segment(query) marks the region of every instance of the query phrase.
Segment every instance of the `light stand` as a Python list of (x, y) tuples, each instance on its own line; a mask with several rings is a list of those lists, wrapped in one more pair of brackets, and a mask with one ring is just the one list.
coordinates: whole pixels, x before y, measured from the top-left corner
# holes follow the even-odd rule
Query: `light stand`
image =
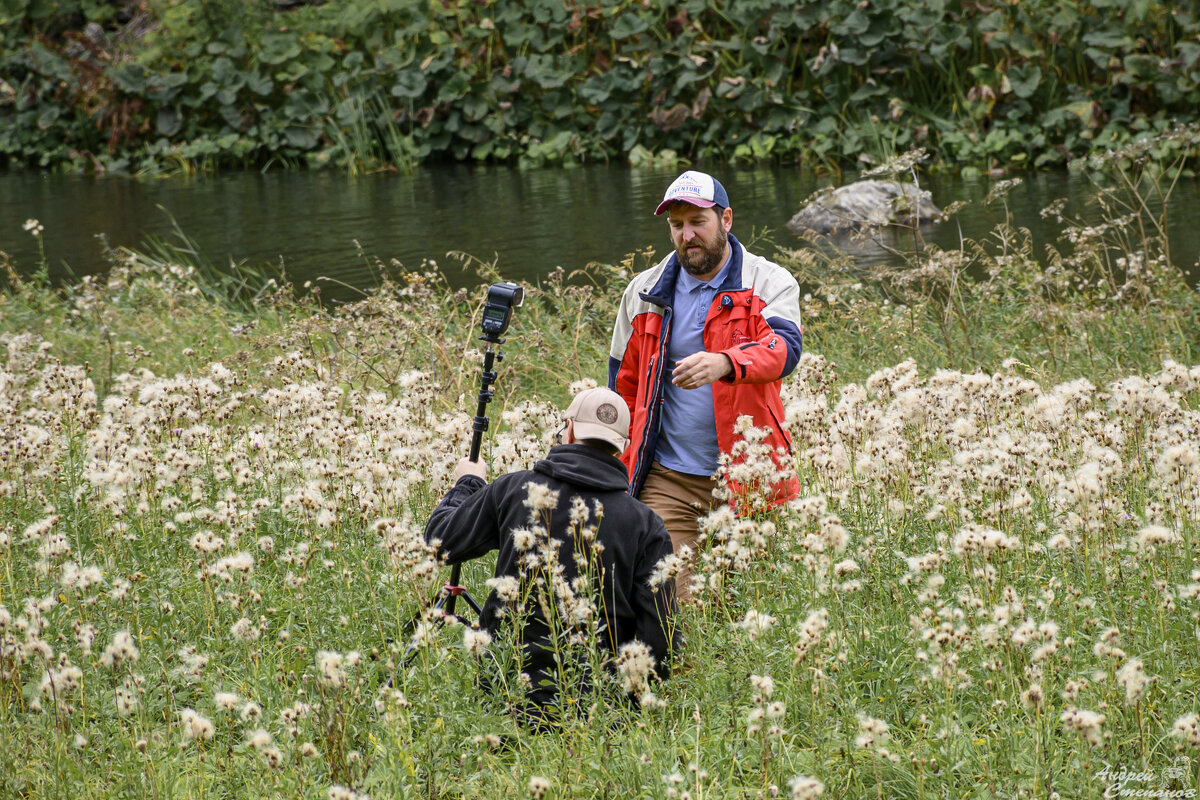
[[(492, 385), (497, 379), (496, 363), (504, 358), (498, 347), (506, 341), (502, 336), (509, 326), (513, 310), (523, 304), (523, 289), (516, 284), (505, 282), (493, 284), (489, 289), (487, 301), (483, 311), (481, 340), (485, 343), (483, 369), (473, 426), (468, 461), (479, 462), (483, 433), (489, 429), (489, 420), (486, 414), (487, 406), (494, 396)], [(455, 612), (456, 600), (462, 596), (478, 618), (482, 613), (481, 607), (460, 582), (461, 564), (453, 564), (448, 582), (442, 587), (432, 609), (436, 613), (436, 624), (445, 624), (447, 618), (453, 618), (464, 624), (470, 624), (469, 620)], [(410, 644), (404, 659), (405, 667), (409, 666), (416, 654), (415, 644)]]
[[(496, 380), (495, 361), (503, 361), (503, 355), (498, 348), (506, 340), (485, 332), (481, 339), (485, 343), (485, 354), (476, 414), (473, 421), (469, 460), (478, 463), (483, 433), (489, 429), (489, 419), (486, 415), (487, 404), (494, 398), (494, 391), (491, 386)], [(462, 596), (474, 611), (477, 617), (482, 613), (479, 605), (465, 588), (460, 585), (461, 563), (452, 565), (449, 581), (443, 585), (439, 598), (433, 607), (434, 611), (441, 611), (443, 621), (446, 616), (454, 616), (464, 623), (469, 622), (455, 613), (455, 607), (458, 596)]]

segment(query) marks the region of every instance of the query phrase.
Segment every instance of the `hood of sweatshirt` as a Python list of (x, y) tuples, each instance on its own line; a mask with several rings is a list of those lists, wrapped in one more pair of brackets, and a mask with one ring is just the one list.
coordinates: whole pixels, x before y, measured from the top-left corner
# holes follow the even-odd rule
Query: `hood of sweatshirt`
[(577, 444), (567, 444), (553, 447), (544, 458), (533, 466), (534, 471), (574, 485), (595, 490), (628, 490), (628, 474), (624, 465), (619, 459), (589, 445)]

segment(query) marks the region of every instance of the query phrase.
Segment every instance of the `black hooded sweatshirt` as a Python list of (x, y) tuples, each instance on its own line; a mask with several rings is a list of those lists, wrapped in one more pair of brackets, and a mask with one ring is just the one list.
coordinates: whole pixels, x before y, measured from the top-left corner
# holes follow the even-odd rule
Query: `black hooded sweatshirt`
[[(568, 584), (579, 574), (576, 563), (576, 537), (582, 526), (570, 520), (574, 496), (583, 499), (588, 512), (583, 526), (593, 526), (600, 546), (600, 570), (592, 569), (602, 592), (598, 612), (606, 628), (598, 638), (614, 652), (635, 638), (647, 645), (655, 659), (658, 678), (668, 677), (671, 653), (681, 644), (681, 637), (669, 620), (676, 610), (673, 580), (652, 589), (648, 582), (659, 561), (673, 552), (670, 537), (661, 519), (647, 506), (628, 494), (628, 475), (621, 461), (588, 444), (557, 445), (530, 470), (505, 474), (489, 484), (474, 475), (462, 476), (434, 510), (425, 529), (426, 542), (440, 542), (438, 553), (453, 565), (499, 550), (494, 575), (521, 579), (520, 561), (531, 552), (519, 550), (513, 534), (549, 519), (548, 534), (558, 542), (558, 561)], [(539, 603), (530, 601), (524, 610), (524, 666), (532, 681), (529, 698), (543, 708), (554, 701), (554, 653), (549, 647), (549, 627)], [(515, 612), (493, 589), (483, 607), (479, 625), (495, 636), (505, 618)], [(539, 483), (558, 495), (557, 504), (549, 511), (532, 511), (527, 504), (530, 483)], [(582, 565), (592, 549), (585, 543), (578, 556)]]

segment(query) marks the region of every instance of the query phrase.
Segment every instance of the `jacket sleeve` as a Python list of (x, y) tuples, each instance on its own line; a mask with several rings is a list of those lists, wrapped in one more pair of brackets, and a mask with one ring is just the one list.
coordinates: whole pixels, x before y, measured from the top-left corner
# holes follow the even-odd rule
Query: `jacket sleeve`
[(608, 387), (622, 396), (632, 413), (635, 406), (638, 387), (637, 366), (639, 359), (634, 342), (632, 313), (630, 294), (635, 290), (632, 283), (626, 290), (618, 311), (610, 347)]
[(442, 499), (429, 518), (424, 535), (426, 543), (440, 542), (437, 553), (452, 565), (480, 557), (500, 547), (500, 533), (495, 484), (488, 484), (476, 476), (468, 475), (461, 478)]
[(672, 658), (682, 650), (682, 631), (678, 628), (676, 594), (673, 580), (652, 590), (649, 579), (660, 561), (673, 552), (670, 537), (660, 518), (652, 514), (653, 526), (636, 569), (635, 582), (636, 637), (649, 647), (657, 662), (656, 671), (660, 678), (665, 679), (670, 675)]
[(765, 262), (767, 267), (757, 276), (759, 280), (752, 292), (750, 313), (755, 322), (754, 333), (751, 341), (730, 347), (722, 351), (733, 362), (733, 374), (723, 379), (735, 383), (767, 383), (782, 379), (793, 371), (802, 354), (802, 331), (799, 302), (799, 287), (794, 277), (781, 267)]

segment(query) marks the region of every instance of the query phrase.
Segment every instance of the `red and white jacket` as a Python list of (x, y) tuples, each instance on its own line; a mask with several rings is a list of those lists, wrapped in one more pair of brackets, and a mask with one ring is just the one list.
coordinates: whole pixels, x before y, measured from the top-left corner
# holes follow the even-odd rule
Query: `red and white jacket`
[[(781, 380), (794, 369), (801, 355), (802, 337), (797, 280), (785, 269), (748, 251), (730, 234), (731, 267), (713, 299), (704, 324), (703, 338), (706, 351), (725, 353), (733, 363), (734, 373), (712, 384), (713, 410), (720, 453), (731, 453), (736, 439), (735, 422), (741, 415), (751, 416), (754, 426), (771, 431), (765, 443), (792, 451), (780, 394)], [(622, 458), (630, 475), (630, 493), (639, 494), (654, 456), (660, 427), (665, 382), (671, 379), (665, 368), (672, 327), (673, 301), (680, 265), (674, 252), (656, 266), (635, 276), (624, 293), (610, 348), (609, 387), (624, 397), (631, 410), (630, 442)], [(796, 496), (800, 488), (795, 476), (774, 488), (773, 499), (778, 504)]]

